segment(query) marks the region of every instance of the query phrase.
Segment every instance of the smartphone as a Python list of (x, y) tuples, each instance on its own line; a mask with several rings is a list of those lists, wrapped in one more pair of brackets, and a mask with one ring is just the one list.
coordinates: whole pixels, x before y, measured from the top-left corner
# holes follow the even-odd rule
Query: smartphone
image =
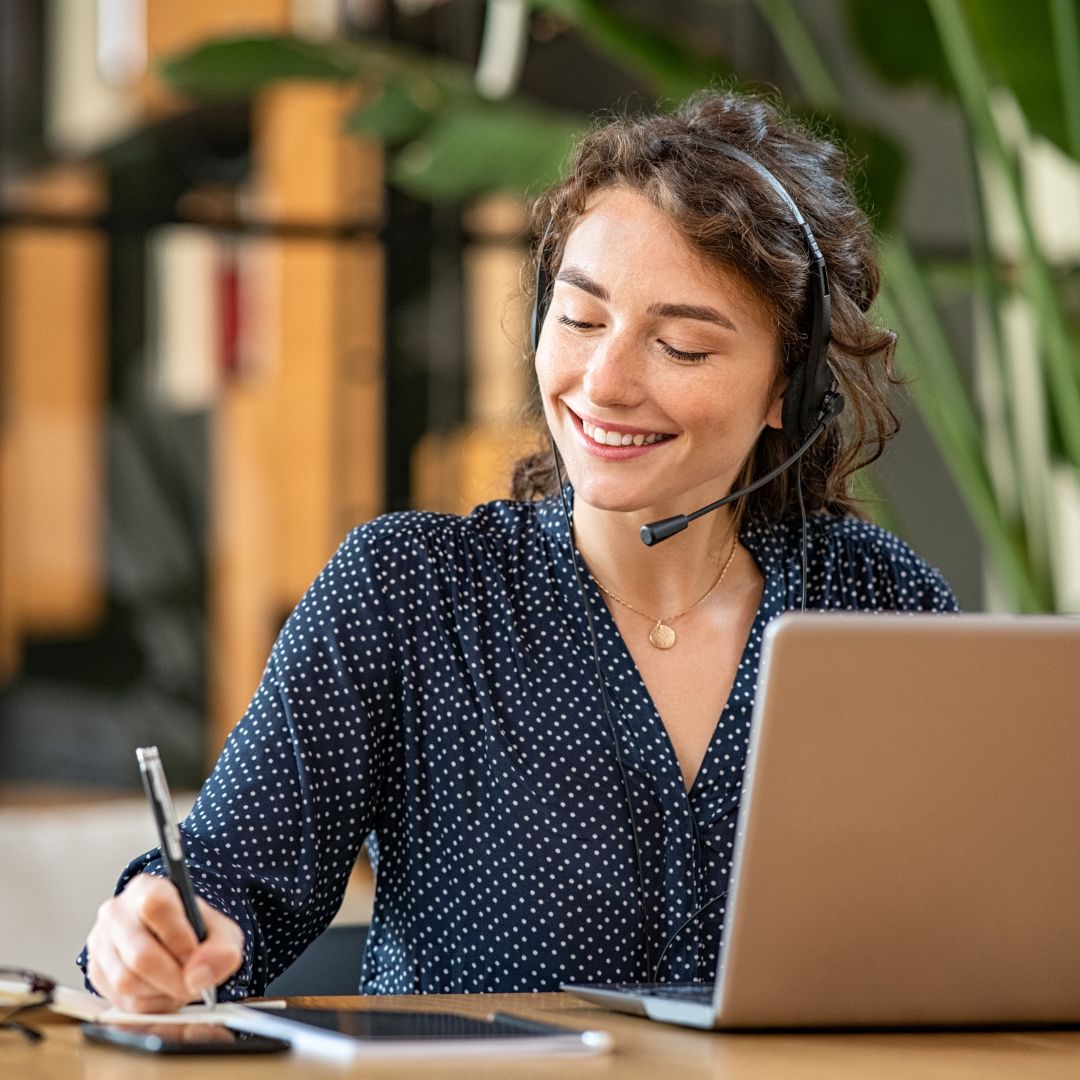
[(221, 1024), (191, 1023), (109, 1025), (83, 1024), (84, 1037), (93, 1042), (145, 1053), (176, 1055), (195, 1054), (274, 1053), (288, 1050), (291, 1044), (283, 1039), (233, 1030)]

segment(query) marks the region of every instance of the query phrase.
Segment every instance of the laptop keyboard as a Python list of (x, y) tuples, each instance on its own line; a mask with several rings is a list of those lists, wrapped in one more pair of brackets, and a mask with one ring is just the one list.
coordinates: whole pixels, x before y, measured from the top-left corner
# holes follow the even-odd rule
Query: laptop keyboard
[(615, 985), (612, 989), (636, 995), (686, 1001), (711, 1005), (714, 992), (714, 985), (701, 983), (690, 984), (668, 983), (669, 984), (658, 983), (654, 984), (625, 984)]

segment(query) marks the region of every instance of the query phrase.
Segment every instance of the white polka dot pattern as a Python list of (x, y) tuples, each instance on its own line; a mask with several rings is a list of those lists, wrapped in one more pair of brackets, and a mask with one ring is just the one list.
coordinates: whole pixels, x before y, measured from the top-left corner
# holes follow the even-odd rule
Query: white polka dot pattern
[[(661, 721), (600, 594), (588, 583), (614, 722), (638, 819), (647, 911), (640, 910), (627, 806), (601, 701), (565, 527), (557, 501), (539, 503), (498, 502), (479, 507), (467, 518), (420, 513), (390, 514), (353, 531), (287, 621), (254, 698), (183, 827), (194, 881), (201, 895), (240, 922), (248, 941), (244, 965), (221, 995), (236, 998), (258, 993), (327, 925), (339, 905), (353, 860), (366, 837), (377, 865), (377, 896), (360, 989), (372, 993), (554, 990), (560, 982), (645, 980), (642, 934), (647, 932), (654, 959), (684, 920), (726, 888), (763, 630), (770, 619), (800, 603), (800, 524), (747, 525), (741, 538), (766, 577), (763, 598), (728, 701), (689, 794)], [(943, 579), (893, 536), (862, 521), (816, 516), (810, 520), (808, 605), (814, 608), (955, 611), (956, 603)], [(713, 978), (724, 908), (719, 901), (667, 950), (660, 978)], [(156, 851), (130, 864), (119, 887), (137, 872), (161, 872)]]

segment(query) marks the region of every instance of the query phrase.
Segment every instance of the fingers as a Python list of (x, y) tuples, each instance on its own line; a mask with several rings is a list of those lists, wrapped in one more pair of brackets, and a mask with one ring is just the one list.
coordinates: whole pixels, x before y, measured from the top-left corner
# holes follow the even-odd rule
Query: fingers
[(122, 895), (127, 896), (131, 906), (131, 914), (148, 929), (170, 955), (183, 964), (199, 944), (197, 936), (186, 915), (178, 891), (172, 883), (162, 879), (143, 874), (133, 879)]
[(126, 965), (108, 939), (97, 933), (95, 928), (88, 937), (89, 959), (87, 973), (94, 987), (111, 1003), (126, 1011), (135, 1012), (166, 1012), (174, 1010), (181, 1002), (157, 992)]
[(191, 997), (198, 997), (204, 989), (216, 987), (227, 980), (242, 964), (244, 953), (244, 938), (239, 926), (231, 919), (201, 900), (196, 899), (207, 930), (207, 938), (189, 954), (184, 965), (184, 976), (187, 989)]
[[(121, 1007), (133, 1011), (152, 1011), (161, 1007), (172, 1009), (183, 1003), (187, 995), (180, 959), (164, 944), (158, 934), (181, 942), (185, 941), (182, 924), (186, 921), (176, 890), (169, 882), (141, 874), (120, 894), (107, 901), (100, 907), (97, 920), (88, 938), (90, 964), (88, 972), (94, 985), (102, 994)], [(187, 956), (196, 943), (194, 934), (188, 926), (189, 943), (182, 950)], [(170, 928), (170, 922), (180, 924)]]
[(198, 900), (207, 929), (207, 939), (200, 944), (188, 921), (176, 888), (169, 881), (148, 875), (138, 875), (121, 894), (103, 903), (88, 939), (88, 976), (97, 990), (122, 1009), (141, 1012), (168, 1011), (198, 997), (202, 989), (217, 986), (236, 971), (243, 959), (243, 933), (234, 921)]

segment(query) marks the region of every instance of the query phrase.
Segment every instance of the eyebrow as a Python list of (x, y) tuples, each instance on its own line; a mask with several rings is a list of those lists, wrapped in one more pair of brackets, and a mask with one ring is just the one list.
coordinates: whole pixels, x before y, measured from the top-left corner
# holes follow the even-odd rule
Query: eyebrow
[[(710, 306), (678, 303), (653, 303), (648, 309), (649, 314), (666, 318), (689, 319), (712, 323), (737, 333), (737, 328), (727, 316)], [(556, 276), (556, 280), (572, 285), (604, 302), (610, 301), (610, 295), (607, 289), (580, 270), (572, 267), (568, 267), (560, 270)]]

